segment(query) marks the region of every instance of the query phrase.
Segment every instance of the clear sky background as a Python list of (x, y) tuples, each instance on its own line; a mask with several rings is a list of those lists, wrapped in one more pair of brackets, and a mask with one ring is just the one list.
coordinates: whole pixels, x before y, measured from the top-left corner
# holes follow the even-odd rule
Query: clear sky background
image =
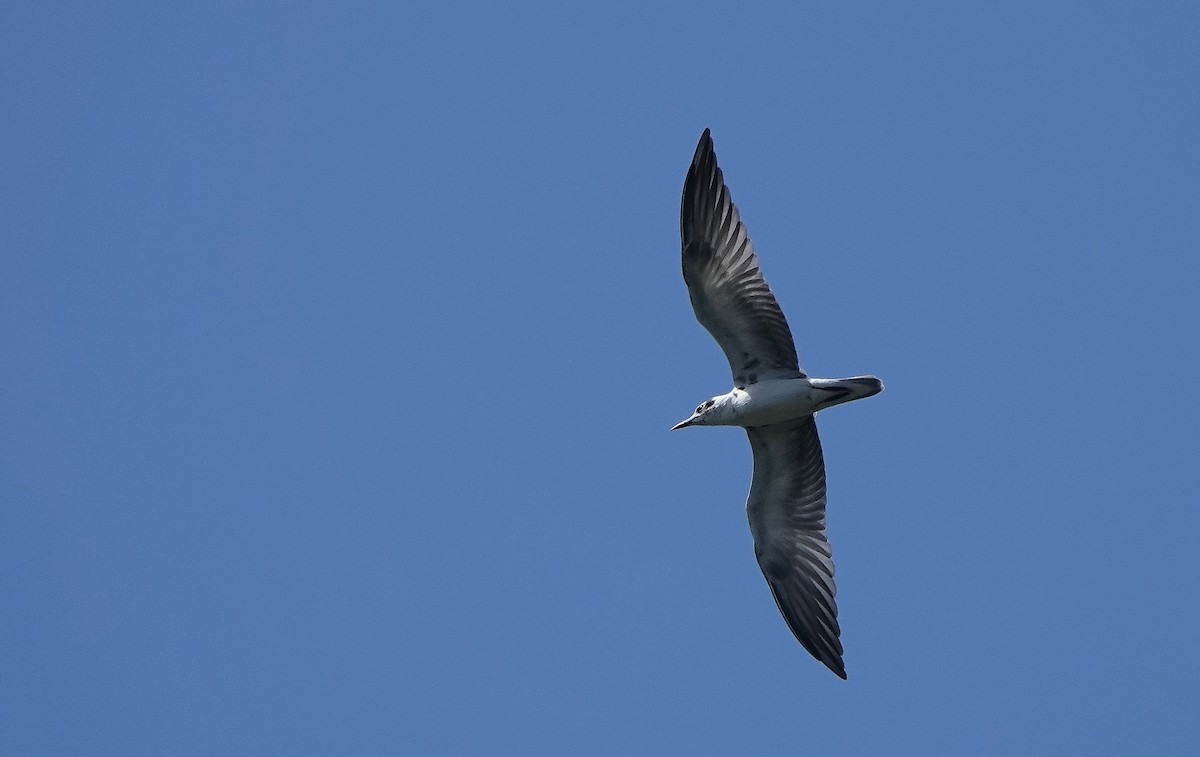
[[(1071, 755), (1194, 754), (1200, 739), (1200, 401), (1200, 11), (1195, 3), (975, 3), (575, 4), (155, 4), (5, 4), (0, 27), (0, 754), (572, 754)], [(756, 566), (744, 511), (750, 451), (739, 429), (667, 429), (730, 382), (720, 349), (694, 320), (679, 271), (678, 201), (689, 158), (705, 126), (812, 375), (879, 374), (884, 394), (821, 414), (848, 682), (823, 669), (790, 635)]]

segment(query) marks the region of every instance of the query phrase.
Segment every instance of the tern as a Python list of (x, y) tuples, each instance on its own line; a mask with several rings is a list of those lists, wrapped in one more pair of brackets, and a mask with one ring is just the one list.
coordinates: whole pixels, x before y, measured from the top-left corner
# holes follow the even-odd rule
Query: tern
[(834, 565), (826, 531), (826, 485), (823, 455), (813, 414), (820, 410), (880, 393), (883, 383), (873, 375), (836, 379), (811, 378), (800, 369), (792, 333), (777, 301), (762, 274), (759, 261), (717, 163), (709, 129), (701, 136), (684, 184), (681, 207), (682, 271), (696, 318), (715, 339), (731, 365), (734, 389), (702, 402), (689, 417), (673, 427), (720, 425), (745, 427), (753, 455), (752, 481), (746, 505), (757, 560), (779, 609), (796, 638), (807, 651), (841, 678), (846, 678), (835, 599)]

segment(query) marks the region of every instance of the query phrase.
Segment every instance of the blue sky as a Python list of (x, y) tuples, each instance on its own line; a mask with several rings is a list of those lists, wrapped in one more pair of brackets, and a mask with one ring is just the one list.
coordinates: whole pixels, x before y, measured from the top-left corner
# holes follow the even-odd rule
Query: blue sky
[[(1200, 13), (1192, 3), (948, 3), (767, 4), (735, 11), (723, 4), (254, 4), (9, 4), (1, 14), (0, 186), (0, 752), (7, 754), (1188, 754), (1200, 740), (1198, 496), (1200, 268)], [(810, 374), (882, 376), (884, 394), (821, 414), (848, 681), (837, 680), (792, 639), (755, 564), (743, 507), (750, 474), (749, 446), (738, 429), (666, 430), (730, 381), (720, 350), (693, 318), (679, 271), (678, 197), (696, 141), (706, 126)]]

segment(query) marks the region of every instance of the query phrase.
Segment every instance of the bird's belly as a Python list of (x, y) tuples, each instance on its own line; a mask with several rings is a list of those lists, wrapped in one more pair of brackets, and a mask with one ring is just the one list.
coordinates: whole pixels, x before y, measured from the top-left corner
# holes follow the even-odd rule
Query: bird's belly
[(743, 426), (762, 426), (791, 420), (813, 414), (817, 408), (817, 404), (812, 387), (806, 379), (781, 379), (760, 382), (745, 388), (742, 392), (744, 396), (741, 402), (735, 402), (737, 424)]

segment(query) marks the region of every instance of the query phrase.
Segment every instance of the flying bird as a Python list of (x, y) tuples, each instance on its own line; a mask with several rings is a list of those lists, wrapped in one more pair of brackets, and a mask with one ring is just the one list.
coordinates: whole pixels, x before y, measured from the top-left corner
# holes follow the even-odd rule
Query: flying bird
[(760, 270), (759, 261), (717, 163), (708, 128), (701, 136), (684, 184), (681, 209), (682, 271), (696, 317), (720, 345), (731, 367), (734, 389), (705, 401), (673, 429), (714, 424), (745, 427), (753, 454), (752, 481), (746, 506), (756, 557), (779, 609), (795, 637), (814, 657), (842, 678), (846, 678), (835, 599), (834, 565), (826, 531), (826, 486), (823, 455), (813, 414), (838, 404), (875, 395), (884, 387), (874, 375), (835, 379), (810, 378), (800, 368), (792, 334), (783, 313)]

